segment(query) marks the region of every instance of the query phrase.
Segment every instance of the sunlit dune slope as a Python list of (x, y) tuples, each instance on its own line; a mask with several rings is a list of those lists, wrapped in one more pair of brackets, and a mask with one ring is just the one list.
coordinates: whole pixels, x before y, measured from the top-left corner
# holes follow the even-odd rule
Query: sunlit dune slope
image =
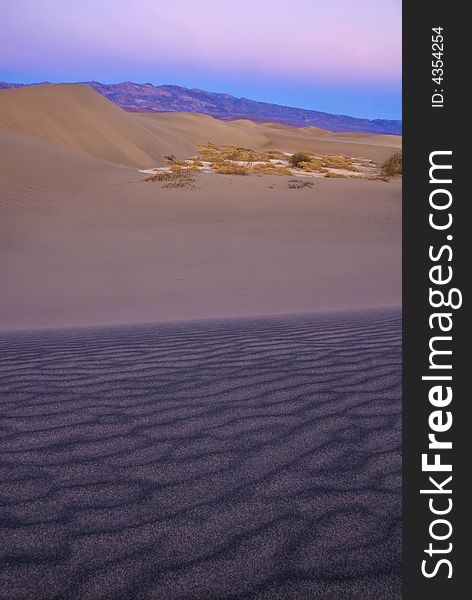
[(35, 136), (57, 145), (87, 153), (103, 160), (138, 167), (150, 167), (164, 163), (163, 150), (158, 139), (131, 114), (121, 109), (87, 86), (75, 85), (50, 85), (0, 91), (0, 129), (11, 130)]

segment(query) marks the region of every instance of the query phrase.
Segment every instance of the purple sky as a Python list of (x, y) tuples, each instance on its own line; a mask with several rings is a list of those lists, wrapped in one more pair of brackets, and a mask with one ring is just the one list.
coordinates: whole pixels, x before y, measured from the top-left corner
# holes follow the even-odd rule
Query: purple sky
[(254, 99), (359, 116), (401, 118), (401, 0), (240, 0), (233, 2), (218, 0), (79, 0), (0, 0), (0, 80), (27, 82), (47, 80), (56, 82), (94, 80), (105, 82), (130, 81), (174, 84), (229, 93)]

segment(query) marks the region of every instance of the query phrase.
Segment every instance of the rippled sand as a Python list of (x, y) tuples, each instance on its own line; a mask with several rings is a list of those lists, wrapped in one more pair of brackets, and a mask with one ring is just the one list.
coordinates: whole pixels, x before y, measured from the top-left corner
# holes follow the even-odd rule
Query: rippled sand
[(202, 321), (163, 325), (0, 333), (1, 484), (0, 587), (2, 598), (27, 600), (250, 599), (384, 600), (400, 598), (401, 474), (401, 317), (399, 309), (291, 317)]

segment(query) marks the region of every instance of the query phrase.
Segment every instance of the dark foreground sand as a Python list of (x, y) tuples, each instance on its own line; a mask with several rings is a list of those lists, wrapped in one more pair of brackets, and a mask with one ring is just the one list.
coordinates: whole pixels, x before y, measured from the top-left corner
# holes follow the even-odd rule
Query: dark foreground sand
[(400, 443), (401, 321), (400, 310), (372, 311), (111, 328), (0, 333), (1, 480), (0, 598), (11, 600), (254, 599), (386, 600), (400, 597), (401, 471)]

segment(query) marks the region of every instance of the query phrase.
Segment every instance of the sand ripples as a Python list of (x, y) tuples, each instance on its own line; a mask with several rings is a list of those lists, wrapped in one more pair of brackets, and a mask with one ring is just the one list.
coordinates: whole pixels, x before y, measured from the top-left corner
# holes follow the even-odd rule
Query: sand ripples
[(214, 599), (233, 598), (274, 599), (337, 599), (400, 598), (400, 570), (401, 480), (400, 442), (401, 324), (398, 310), (331, 315), (186, 323), (171, 325), (13, 333), (0, 335), (0, 405), (2, 414), (0, 436), (1, 598), (6, 599)]

